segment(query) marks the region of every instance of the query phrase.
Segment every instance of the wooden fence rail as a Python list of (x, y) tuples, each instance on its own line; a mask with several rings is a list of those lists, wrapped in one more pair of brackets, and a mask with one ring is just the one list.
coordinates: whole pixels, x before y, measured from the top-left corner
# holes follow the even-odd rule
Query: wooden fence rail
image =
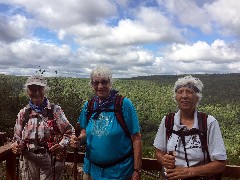
[[(16, 173), (16, 159), (15, 155), (11, 152), (11, 148), (10, 143), (7, 144), (3, 146), (0, 146), (0, 162), (5, 161), (6, 161), (6, 180), (16, 180), (15, 171)], [(142, 161), (142, 169), (145, 171), (152, 171), (154, 170), (161, 171), (161, 166), (158, 164), (156, 159), (147, 158), (143, 158)], [(223, 174), (223, 176), (240, 180), (240, 166), (228, 165), (227, 165), (226, 169)], [(70, 151), (67, 155), (67, 157), (66, 162), (70, 162), (73, 163), (74, 161), (74, 154), (71, 152)], [(78, 159), (77, 157), (78, 163), (83, 163), (84, 154), (82, 153), (78, 153)]]

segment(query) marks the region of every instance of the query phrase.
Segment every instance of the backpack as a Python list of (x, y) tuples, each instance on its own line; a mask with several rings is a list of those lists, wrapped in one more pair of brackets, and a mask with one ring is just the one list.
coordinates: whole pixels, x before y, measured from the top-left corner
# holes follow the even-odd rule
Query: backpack
[[(181, 137), (184, 148), (185, 154), (185, 158), (187, 162), (188, 168), (189, 166), (189, 164), (185, 147), (185, 136), (191, 135), (198, 134), (201, 142), (201, 145), (204, 156), (204, 164), (211, 162), (211, 161), (208, 149), (207, 132), (207, 121), (208, 115), (205, 113), (201, 112), (197, 112), (197, 114), (199, 129), (193, 129), (186, 131), (182, 130), (184, 131), (178, 130), (180, 131), (175, 131), (173, 130), (174, 120), (175, 113), (169, 113), (167, 114), (165, 119), (166, 135), (167, 140), (169, 139), (172, 134), (172, 133), (176, 134)], [(193, 179), (198, 180), (221, 180), (222, 173), (209, 177), (193, 177)], [(205, 158), (205, 153), (207, 153), (207, 161)], [(192, 178), (186, 178), (190, 180)]]
[[(54, 120), (54, 117), (53, 110), (55, 106), (55, 104), (53, 103), (50, 104), (51, 108), (52, 109), (45, 108), (42, 113), (42, 114), (44, 117), (48, 117), (48, 120)], [(32, 110), (31, 109), (29, 106), (29, 104), (26, 108), (25, 113), (24, 111), (24, 116), (22, 125), (23, 129), (28, 122), (30, 117), (28, 116), (30, 115)]]
[[(114, 105), (114, 109), (106, 109), (103, 111), (110, 112), (115, 112), (116, 118), (118, 122), (124, 131), (127, 136), (127, 137), (131, 138), (131, 135), (129, 131), (125, 122), (122, 110), (122, 108), (124, 96), (120, 95), (117, 95), (115, 99)], [(87, 116), (87, 125), (93, 113), (97, 112), (96, 110), (93, 110), (94, 106), (94, 98), (88, 100), (87, 112), (86, 118)], [(101, 111), (97, 111), (99, 112)]]
[[(127, 137), (131, 139), (131, 135), (128, 129), (123, 115), (122, 108), (124, 96), (120, 95), (117, 95), (114, 102), (114, 109), (106, 109), (103, 111), (107, 112), (115, 112), (116, 118), (118, 122), (124, 131)], [(113, 166), (122, 162), (128, 158), (133, 155), (133, 151), (132, 151), (127, 154), (113, 162), (109, 163), (97, 163), (89, 159), (91, 162), (92, 163), (102, 168), (107, 168)], [(94, 106), (94, 98), (88, 100), (87, 111), (86, 118), (87, 116), (87, 123), (88, 123), (92, 115), (97, 112), (98, 113), (103, 112), (101, 111), (99, 111), (93, 110)], [(132, 146), (133, 148), (133, 145)]]
[[(50, 136), (47, 140), (47, 145), (43, 144), (45, 146), (49, 148), (53, 146), (56, 141), (60, 141), (59, 137), (58, 137), (61, 133), (57, 126), (56, 121), (54, 118), (54, 114), (53, 112), (55, 105), (56, 104), (52, 103), (50, 105), (51, 109), (45, 108), (42, 113), (43, 117), (48, 117), (48, 128), (49, 126), (52, 130), (50, 134)], [(32, 109), (28, 106), (27, 106), (24, 113), (23, 118), (22, 128), (24, 128), (27, 123), (28, 123)], [(31, 118), (38, 117), (38, 115), (33, 115)]]

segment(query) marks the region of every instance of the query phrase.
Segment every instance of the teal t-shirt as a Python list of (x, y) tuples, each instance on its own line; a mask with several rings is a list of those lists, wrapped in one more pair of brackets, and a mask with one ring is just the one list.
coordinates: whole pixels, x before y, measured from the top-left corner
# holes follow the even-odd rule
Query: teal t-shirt
[[(84, 172), (85, 172), (91, 175), (93, 179), (97, 180), (99, 179), (103, 180), (114, 179), (123, 180), (128, 178), (132, 175), (133, 171), (133, 167), (134, 163), (133, 156), (126, 159), (122, 162), (116, 165), (106, 168), (102, 168), (93, 164), (88, 161), (90, 160), (96, 163), (104, 164), (116, 161), (127, 154), (132, 151), (132, 144), (131, 139), (127, 136), (117, 120), (114, 112), (101, 112), (97, 120), (93, 120), (94, 113), (87, 124), (86, 114), (87, 110), (87, 102), (86, 102), (79, 118), (79, 123), (82, 128), (86, 129), (87, 139), (87, 147), (86, 156), (84, 160)], [(124, 98), (122, 107), (124, 119), (130, 133), (131, 134), (135, 134), (140, 131), (139, 123), (135, 108), (129, 99)], [(114, 105), (113, 102), (109, 109), (114, 109)]]

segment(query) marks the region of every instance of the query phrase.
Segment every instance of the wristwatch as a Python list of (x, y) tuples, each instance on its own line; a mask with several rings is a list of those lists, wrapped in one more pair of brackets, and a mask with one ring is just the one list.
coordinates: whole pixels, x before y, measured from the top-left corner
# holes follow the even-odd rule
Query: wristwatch
[(141, 169), (135, 169), (133, 170), (139, 173), (141, 173)]

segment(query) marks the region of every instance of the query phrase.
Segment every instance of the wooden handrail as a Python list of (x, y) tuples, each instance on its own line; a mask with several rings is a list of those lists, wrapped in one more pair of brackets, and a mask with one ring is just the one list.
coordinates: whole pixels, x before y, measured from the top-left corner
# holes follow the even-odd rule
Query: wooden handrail
[[(6, 161), (6, 180), (14, 180), (16, 179), (15, 175), (16, 169), (16, 156), (12, 153), (10, 143), (7, 144), (3, 146), (0, 146), (0, 162), (7, 160)], [(154, 170), (161, 171), (161, 165), (158, 164), (156, 159), (147, 158), (143, 158), (142, 161), (142, 169), (146, 171), (150, 171)], [(223, 174), (224, 177), (228, 177), (233, 178), (240, 179), (240, 166), (230, 165), (228, 165), (227, 164), (226, 169)], [(74, 153), (72, 152), (68, 152), (67, 155), (66, 162), (70, 162), (73, 163), (74, 161)], [(78, 163), (83, 163), (84, 155), (83, 153), (78, 153), (77, 160)]]
[(17, 179), (15, 175), (16, 173), (16, 156), (12, 153), (11, 148), (11, 143), (9, 143), (3, 146), (0, 146), (0, 162), (1, 162), (6, 160), (6, 180), (15, 180)]

